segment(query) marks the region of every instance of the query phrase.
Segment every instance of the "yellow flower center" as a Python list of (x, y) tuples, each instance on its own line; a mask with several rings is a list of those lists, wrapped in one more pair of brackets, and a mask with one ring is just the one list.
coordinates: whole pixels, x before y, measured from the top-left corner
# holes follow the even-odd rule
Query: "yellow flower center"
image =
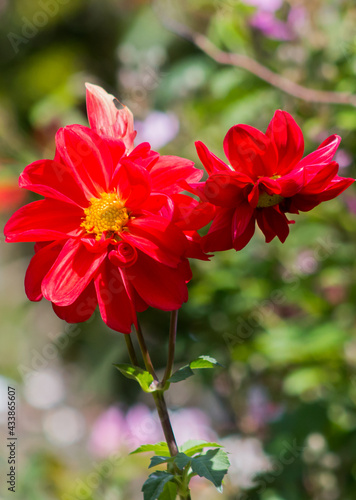
[(122, 202), (116, 193), (102, 193), (99, 198), (91, 198), (89, 207), (84, 210), (85, 218), (81, 225), (87, 232), (96, 234), (96, 240), (99, 241), (103, 233), (106, 232), (112, 233), (107, 236), (112, 237), (116, 233), (120, 233), (129, 219), (129, 215), (128, 210), (124, 207)]
[(284, 200), (284, 197), (281, 196), (277, 194), (270, 195), (266, 192), (262, 192), (259, 196), (258, 205), (257, 203), (257, 208), (262, 208), (271, 207), (278, 204)]

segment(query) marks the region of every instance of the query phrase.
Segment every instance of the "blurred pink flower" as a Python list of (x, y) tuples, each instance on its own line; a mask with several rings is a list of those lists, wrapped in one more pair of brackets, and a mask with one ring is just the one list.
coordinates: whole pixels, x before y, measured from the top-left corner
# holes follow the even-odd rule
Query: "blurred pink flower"
[(112, 406), (102, 413), (94, 423), (89, 440), (89, 450), (94, 456), (105, 457), (116, 451), (125, 444), (127, 433), (127, 427), (125, 417), (121, 410), (114, 406)]
[[(197, 408), (186, 408), (171, 413), (171, 419), (176, 438), (178, 445), (182, 445), (186, 441), (192, 439), (199, 439), (209, 441), (216, 440), (216, 434), (212, 429), (210, 420), (204, 412)], [(186, 425), (188, 421), (190, 425)]]
[(346, 150), (342, 149), (338, 150), (335, 156), (335, 160), (339, 165), (340, 168), (344, 168), (350, 166), (352, 162), (352, 157)]
[(148, 407), (142, 404), (138, 404), (131, 408), (126, 414), (127, 436), (126, 434), (127, 445), (129, 449), (134, 449), (143, 444), (152, 444), (163, 440), (164, 438), (158, 419), (155, 413), (151, 411)]
[(250, 25), (260, 30), (266, 37), (277, 40), (286, 41), (292, 40), (295, 38), (295, 34), (292, 28), (288, 22), (284, 22), (276, 18), (273, 12), (266, 11), (260, 10), (254, 14), (250, 21)]

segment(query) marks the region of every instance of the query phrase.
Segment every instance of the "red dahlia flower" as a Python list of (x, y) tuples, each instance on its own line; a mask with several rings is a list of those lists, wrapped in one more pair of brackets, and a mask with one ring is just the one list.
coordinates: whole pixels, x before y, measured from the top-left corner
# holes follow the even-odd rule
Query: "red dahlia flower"
[(302, 159), (304, 144), (302, 132), (294, 120), (288, 113), (278, 110), (275, 114), (265, 134), (254, 128), (247, 125), (236, 125), (229, 130), (224, 140), (224, 150), (231, 167), (211, 153), (203, 143), (196, 142), (198, 155), (209, 175), (204, 187), (197, 184), (194, 191), (200, 193), (201, 198), (213, 204), (216, 208), (214, 219), (208, 233), (202, 240), (203, 250), (208, 252), (231, 249), (240, 250), (248, 243), (254, 234), (256, 221), (269, 243), (276, 235), (283, 243), (289, 233), (289, 224), (294, 222), (287, 219), (285, 212), (296, 213), (310, 210), (322, 202), (329, 200), (337, 196), (355, 181), (350, 178), (342, 178), (337, 175), (339, 165), (332, 159), (341, 140), (338, 136), (332, 135), (321, 144), (317, 150)]
[[(26, 167), (20, 178), (20, 186), (42, 195), (44, 199), (26, 205), (15, 213), (5, 227), (6, 241), (11, 242), (35, 241), (35, 252), (27, 271), (25, 281), (26, 292), (30, 300), (37, 301), (44, 297), (52, 302), (55, 314), (69, 322), (80, 322), (89, 319), (98, 304), (103, 321), (114, 330), (129, 334), (132, 324), (137, 322), (136, 311), (143, 311), (149, 306), (165, 310), (177, 310), (187, 299), (186, 284), (192, 276), (187, 257), (193, 255), (199, 257), (196, 228), (201, 215), (196, 214), (197, 202), (187, 203), (188, 196), (179, 194), (181, 179), (197, 182), (202, 174), (189, 160), (172, 156), (161, 156), (151, 150), (148, 142), (133, 148), (134, 133), (132, 116), (127, 108), (116, 110), (113, 97), (97, 86), (87, 85), (88, 116), (92, 129), (78, 125), (68, 126), (59, 130), (56, 136), (56, 152), (54, 160), (39, 160)], [(194, 217), (187, 217), (174, 202), (181, 196), (189, 214), (194, 211)]]

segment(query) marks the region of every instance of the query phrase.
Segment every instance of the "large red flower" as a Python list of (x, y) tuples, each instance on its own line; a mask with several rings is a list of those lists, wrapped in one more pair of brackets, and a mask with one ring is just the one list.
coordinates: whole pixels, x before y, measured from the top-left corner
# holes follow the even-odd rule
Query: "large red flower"
[(132, 324), (137, 322), (136, 313), (150, 306), (165, 310), (177, 310), (187, 299), (187, 283), (192, 275), (187, 258), (192, 255), (202, 257), (197, 240), (196, 231), (200, 215), (196, 215), (197, 201), (189, 204), (189, 224), (185, 224), (185, 218), (176, 205), (177, 197), (183, 196), (182, 202), (188, 206), (185, 195), (180, 195), (182, 178), (196, 183), (202, 174), (189, 160), (172, 156), (161, 156), (151, 150), (148, 142), (133, 148), (134, 133), (132, 116), (127, 108), (117, 110), (113, 98), (99, 87), (87, 85), (87, 106), (91, 129), (80, 125), (73, 125), (60, 129), (56, 136), (56, 152), (54, 160), (40, 160), (26, 167), (20, 178), (20, 186), (42, 195), (44, 199), (29, 204), (18, 210), (6, 224), (5, 233), (7, 242), (36, 242), (34, 255), (27, 270), (25, 281), (26, 292), (30, 300), (37, 301), (44, 297), (52, 302), (55, 313), (69, 322), (85, 321), (91, 316), (98, 303), (102, 319), (114, 330), (129, 334)]
[(231, 167), (210, 152), (201, 141), (196, 144), (198, 154), (209, 175), (204, 187), (196, 185), (195, 192), (200, 194), (201, 198), (213, 204), (216, 208), (214, 219), (208, 233), (203, 239), (203, 250), (209, 252), (233, 248), (239, 251), (247, 244), (254, 234), (256, 222), (264, 234), (267, 242), (271, 241), (276, 235), (283, 243), (289, 233), (289, 224), (293, 222), (287, 219), (285, 212), (297, 214), (301, 211), (308, 211), (321, 203), (337, 196), (355, 181), (350, 178), (342, 178), (337, 175), (339, 165), (332, 159), (341, 140), (338, 136), (332, 135), (321, 144), (317, 150), (302, 159), (304, 144), (302, 132), (289, 113), (278, 110), (275, 114), (265, 134), (254, 128), (247, 125), (236, 125), (229, 130), (224, 141), (224, 150)]

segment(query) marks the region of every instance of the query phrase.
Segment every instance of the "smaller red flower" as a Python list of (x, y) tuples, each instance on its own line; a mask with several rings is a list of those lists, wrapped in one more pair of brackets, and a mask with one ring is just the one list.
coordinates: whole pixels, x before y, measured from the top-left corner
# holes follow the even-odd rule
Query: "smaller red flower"
[(289, 224), (295, 222), (287, 219), (285, 212), (297, 214), (301, 211), (308, 211), (320, 204), (337, 196), (355, 181), (351, 178), (338, 177), (338, 164), (332, 160), (340, 142), (340, 137), (332, 135), (321, 144), (317, 150), (302, 159), (304, 148), (304, 140), (301, 130), (292, 117), (286, 112), (277, 110), (265, 133), (247, 125), (236, 125), (229, 130), (224, 140), (224, 150), (231, 167), (210, 152), (202, 142), (196, 142), (197, 152), (209, 175), (208, 180), (202, 185), (195, 184), (195, 193), (199, 193), (201, 198), (215, 206), (215, 215), (208, 234), (202, 238), (203, 251), (208, 252), (226, 250), (232, 248), (240, 250), (248, 243), (254, 234), (256, 221), (269, 243), (276, 235), (283, 243), (289, 234)]

